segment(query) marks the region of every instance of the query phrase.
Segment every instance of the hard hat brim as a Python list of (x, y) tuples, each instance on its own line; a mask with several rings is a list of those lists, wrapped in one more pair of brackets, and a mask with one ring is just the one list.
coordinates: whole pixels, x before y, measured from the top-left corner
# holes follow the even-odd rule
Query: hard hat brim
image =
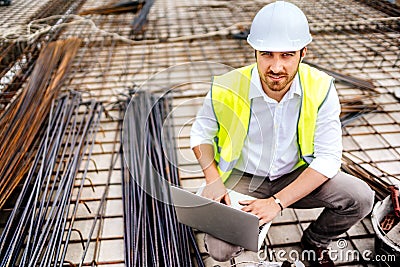
[(295, 44), (295, 42), (294, 41), (292, 45), (284, 44), (279, 44), (277, 41), (273, 42), (269, 42), (267, 43), (261, 40), (257, 42), (253, 41), (250, 34), (247, 38), (247, 40), (248, 44), (254, 49), (260, 51), (279, 52), (298, 51), (305, 47), (312, 42), (312, 38), (310, 35), (309, 39)]

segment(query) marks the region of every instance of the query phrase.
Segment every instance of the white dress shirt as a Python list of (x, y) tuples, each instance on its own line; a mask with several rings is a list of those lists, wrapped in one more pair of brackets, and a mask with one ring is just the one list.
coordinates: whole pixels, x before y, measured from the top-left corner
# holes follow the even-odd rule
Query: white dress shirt
[[(295, 77), (289, 90), (279, 102), (267, 96), (262, 88), (258, 71), (256, 66), (252, 72), (249, 96), (251, 103), (251, 115), (248, 134), (245, 140), (241, 155), (235, 167), (236, 169), (260, 176), (268, 176), (272, 180), (292, 171), (298, 160), (297, 125), (302, 94), (298, 73)], [(332, 84), (326, 99), (319, 109), (314, 140), (314, 159), (309, 166), (330, 179), (338, 172), (341, 163), (342, 143), (341, 123), (339, 119), (340, 105), (336, 89)], [(212, 144), (218, 130), (218, 126), (211, 102), (211, 96), (210, 91), (206, 96), (202, 107), (199, 111), (191, 130), (190, 144), (192, 148), (201, 144)]]

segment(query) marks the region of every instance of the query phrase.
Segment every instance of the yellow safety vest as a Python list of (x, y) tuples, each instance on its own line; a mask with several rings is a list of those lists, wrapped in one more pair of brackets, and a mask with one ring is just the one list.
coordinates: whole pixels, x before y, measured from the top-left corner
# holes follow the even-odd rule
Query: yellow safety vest
[[(255, 63), (229, 72), (223, 75), (214, 77), (211, 92), (212, 105), (218, 124), (218, 131), (214, 141), (215, 158), (221, 179), (225, 182), (239, 159), (249, 127), (251, 107), (251, 103), (249, 96), (251, 73)], [(297, 139), (299, 151), (299, 160), (295, 168), (308, 163), (312, 160), (314, 149), (314, 136), (318, 111), (325, 99), (329, 91), (333, 78), (327, 74), (305, 64), (301, 63), (299, 67), (299, 74), (302, 93), (302, 99), (299, 116), (297, 124)]]

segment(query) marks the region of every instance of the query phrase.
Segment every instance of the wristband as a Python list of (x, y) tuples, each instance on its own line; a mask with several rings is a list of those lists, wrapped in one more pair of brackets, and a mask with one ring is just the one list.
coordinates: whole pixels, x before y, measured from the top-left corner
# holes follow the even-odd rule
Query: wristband
[(273, 198), (275, 203), (278, 204), (281, 210), (281, 214), (282, 216), (283, 207), (281, 203), (280, 199), (276, 198), (273, 194), (272, 197)]

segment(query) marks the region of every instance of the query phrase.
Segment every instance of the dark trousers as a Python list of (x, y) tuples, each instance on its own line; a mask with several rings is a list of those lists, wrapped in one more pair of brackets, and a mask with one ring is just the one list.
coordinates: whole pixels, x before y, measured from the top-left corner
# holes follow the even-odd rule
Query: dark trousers
[[(333, 177), (305, 197), (293, 204), (290, 208), (325, 208), (315, 222), (311, 223), (304, 233), (304, 237), (310, 242), (318, 246), (327, 247), (332, 240), (334, 238), (345, 232), (352, 226), (368, 215), (372, 209), (374, 200), (374, 192), (364, 181), (343, 172), (339, 172)], [(263, 177), (244, 175), (240, 170), (234, 170), (226, 183), (226, 188), (258, 198), (267, 198), (278, 192), (294, 181), (304, 170), (303, 166), (296, 170), (273, 181)], [(260, 185), (256, 188), (249, 188), (252, 179), (263, 179), (252, 184)]]

